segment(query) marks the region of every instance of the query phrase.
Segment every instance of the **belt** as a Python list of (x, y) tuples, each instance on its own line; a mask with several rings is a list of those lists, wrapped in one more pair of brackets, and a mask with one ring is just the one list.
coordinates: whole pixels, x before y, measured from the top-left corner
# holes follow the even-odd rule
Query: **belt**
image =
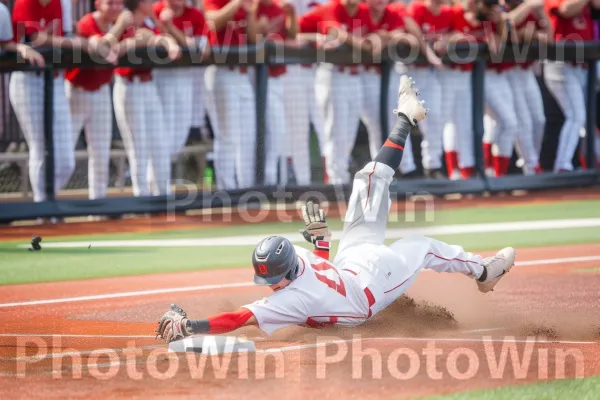
[(106, 85), (108, 85), (106, 83), (102, 83), (102, 84), (98, 86), (94, 86), (93, 88), (85, 87), (75, 84), (72, 82), (70, 82), (72, 86), (78, 89), (88, 92), (96, 92), (98, 91)]
[[(375, 298), (371, 291), (367, 286), (364, 290), (365, 295), (367, 299), (369, 308), (369, 312), (367, 318), (370, 318), (372, 315), (372, 306), (376, 303)], [(356, 276), (357, 274), (356, 272), (348, 269), (343, 269), (341, 270), (349, 272), (352, 274)]]
[(365, 65), (365, 70), (367, 70), (367, 71), (371, 69), (378, 74), (381, 74), (381, 67), (378, 65)]
[(230, 65), (232, 66), (228, 66), (228, 69), (232, 71), (239, 71), (240, 73), (245, 74), (248, 72), (248, 68), (245, 66), (236, 66)]
[(301, 67), (309, 69), (310, 69), (314, 66), (311, 64), (301, 64), (300, 63)]
[(133, 82), (137, 81), (142, 82), (147, 82), (152, 81), (152, 74), (148, 73), (148, 74), (135, 75), (131, 75), (123, 76), (122, 77), (129, 82)]
[(337, 72), (347, 72), (351, 75), (359, 75), (360, 71), (360, 70), (359, 66), (355, 65), (350, 65), (346, 66), (338, 66), (337, 70), (339, 71)]

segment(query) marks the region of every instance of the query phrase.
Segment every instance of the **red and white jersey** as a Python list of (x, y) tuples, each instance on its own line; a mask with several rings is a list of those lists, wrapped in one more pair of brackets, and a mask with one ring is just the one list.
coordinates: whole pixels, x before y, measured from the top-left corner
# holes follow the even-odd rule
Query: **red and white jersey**
[(585, 6), (579, 14), (571, 18), (563, 18), (558, 15), (557, 11), (560, 5), (567, 0), (546, 0), (546, 9), (550, 17), (550, 21), (553, 27), (555, 39), (557, 41), (569, 40), (582, 41), (586, 41), (593, 40), (593, 24), (591, 14), (591, 10), (589, 4)]
[(422, 1), (416, 1), (411, 3), (407, 9), (408, 15), (412, 17), (421, 29), (427, 41), (434, 41), (438, 39), (440, 35), (446, 34), (451, 31), (453, 22), (453, 12), (451, 6), (441, 5), (439, 14), (434, 14)]
[[(243, 46), (247, 44), (246, 38), (246, 13), (243, 7), (240, 7), (226, 26), (217, 32), (210, 30), (210, 43), (213, 45), (228, 46)], [(209, 11), (216, 11), (226, 6), (230, 0), (203, 0), (203, 8), (205, 13)]]
[[(65, 74), (65, 78), (75, 85), (89, 91), (93, 91), (97, 90), (104, 85), (111, 82), (113, 73), (113, 68), (76, 68), (67, 70)], [(77, 33), (79, 36), (87, 38), (95, 36), (101, 36), (105, 34), (100, 27), (94, 17), (94, 13), (88, 13), (81, 18), (77, 24)]]
[(13, 40), (13, 33), (10, 13), (7, 7), (2, 3), (0, 3), (0, 43), (5, 43), (9, 42)]
[[(209, 30), (202, 12), (196, 8), (187, 6), (185, 6), (182, 14), (173, 18), (172, 22), (175, 27), (182, 31), (185, 36), (190, 37), (195, 37), (208, 36)], [(164, 1), (153, 3), (153, 11), (157, 18), (158, 18), (166, 6)]]
[(30, 41), (29, 37), (35, 33), (43, 31), (55, 36), (63, 36), (62, 15), (62, 11), (61, 0), (51, 0), (48, 4), (44, 6), (37, 0), (16, 0), (13, 6), (12, 14), (13, 30), (16, 42)]
[(369, 289), (362, 290), (355, 274), (348, 270), (338, 269), (330, 262), (301, 247), (294, 246), (299, 259), (300, 269), (297, 277), (286, 287), (259, 301), (243, 306), (251, 311), (257, 320), (259, 328), (266, 333), (270, 334), (277, 330), (290, 326), (299, 325), (318, 327), (330, 325), (354, 326), (364, 323), (372, 314), (371, 307), (375, 301), (373, 296)]

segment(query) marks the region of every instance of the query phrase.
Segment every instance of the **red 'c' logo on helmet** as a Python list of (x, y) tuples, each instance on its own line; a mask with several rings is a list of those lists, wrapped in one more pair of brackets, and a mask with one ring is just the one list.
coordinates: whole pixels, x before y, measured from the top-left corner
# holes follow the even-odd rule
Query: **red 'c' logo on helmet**
[(260, 273), (263, 274), (263, 275), (268, 273), (268, 272), (266, 264), (259, 264), (258, 267)]

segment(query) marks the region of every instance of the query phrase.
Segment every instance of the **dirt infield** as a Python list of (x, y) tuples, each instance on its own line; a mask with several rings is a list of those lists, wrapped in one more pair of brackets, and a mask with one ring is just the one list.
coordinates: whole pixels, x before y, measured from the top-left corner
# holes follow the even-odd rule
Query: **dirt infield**
[[(245, 355), (213, 356), (202, 355), (178, 356), (166, 353), (166, 345), (158, 343), (152, 336), (156, 320), (171, 303), (177, 303), (195, 318), (233, 309), (269, 294), (268, 289), (252, 286), (228, 287), (218, 286), (251, 282), (252, 270), (247, 268), (0, 287), (0, 317), (3, 322), (0, 338), (0, 398), (7, 398), (224, 398), (279, 398), (278, 387), (293, 399), (319, 398), (402, 399), (566, 377), (600, 375), (600, 274), (584, 270), (600, 266), (600, 248), (600, 244), (519, 250), (517, 265), (492, 294), (479, 294), (470, 278), (448, 274), (422, 273), (405, 297), (360, 328), (316, 330), (298, 327), (285, 329), (268, 338), (254, 328), (243, 329), (240, 334), (255, 339), (258, 352)], [(500, 361), (503, 349), (507, 353), (514, 351), (521, 359), (508, 358), (503, 368)], [(185, 291), (184, 287), (213, 285), (208, 288)], [(21, 304), (38, 300), (41, 304)], [(40, 353), (45, 357), (29, 358)]]
[[(0, 226), (0, 240), (28, 240), (34, 235), (39, 235), (43, 237), (52, 237), (68, 235), (82, 235), (120, 233), (157, 232), (179, 229), (192, 229), (207, 228), (247, 223), (243, 216), (246, 212), (255, 217), (259, 211), (253, 210), (226, 209), (220, 210), (205, 211), (213, 214), (195, 215), (161, 215), (92, 222), (83, 221), (79, 217), (78, 222), (57, 224), (10, 226)], [(565, 191), (548, 191), (534, 192), (519, 196), (467, 197), (462, 197), (458, 200), (453, 200), (437, 198), (433, 199), (434, 210), (439, 210), (455, 208), (480, 207), (494, 207), (533, 204), (538, 204), (580, 200), (596, 200), (600, 198), (600, 188), (582, 188)], [(300, 212), (294, 209), (261, 211), (265, 215), (261, 222), (275, 222), (291, 218), (295, 221), (301, 221)], [(392, 206), (392, 211), (401, 213), (410, 208), (411, 212), (426, 208), (427, 204), (420, 199), (414, 202), (404, 203), (395, 202)], [(339, 218), (345, 211), (345, 205), (330, 203), (326, 210), (329, 218)]]

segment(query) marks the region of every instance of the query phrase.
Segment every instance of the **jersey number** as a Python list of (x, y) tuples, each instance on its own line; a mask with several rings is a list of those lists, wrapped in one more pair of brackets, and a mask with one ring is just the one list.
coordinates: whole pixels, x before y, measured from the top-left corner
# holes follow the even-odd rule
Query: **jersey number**
[[(340, 294), (345, 297), (346, 295), (346, 291), (344, 283), (341, 277), (338, 272), (333, 266), (325, 262), (317, 264), (312, 264), (311, 266), (315, 271), (315, 275), (317, 279), (336, 291)], [(334, 275), (339, 280), (339, 284), (336, 280), (330, 278), (328, 275)]]

